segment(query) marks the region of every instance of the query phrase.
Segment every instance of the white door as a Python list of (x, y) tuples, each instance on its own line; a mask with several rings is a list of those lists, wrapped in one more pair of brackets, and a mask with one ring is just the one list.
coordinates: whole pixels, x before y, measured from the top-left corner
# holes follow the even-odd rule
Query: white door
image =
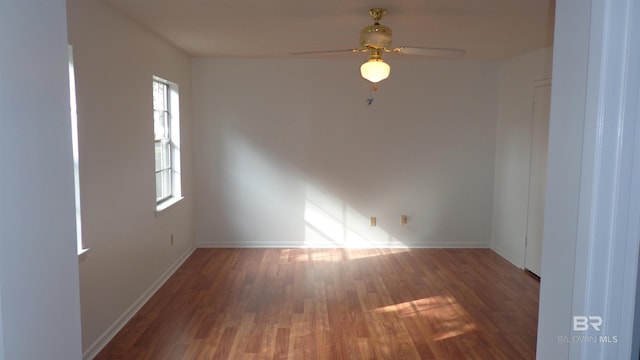
[(534, 98), (532, 124), (530, 167), (527, 220), (525, 261), (525, 268), (540, 277), (541, 269), (542, 248), (546, 179), (550, 102), (551, 84), (547, 82), (534, 87)]

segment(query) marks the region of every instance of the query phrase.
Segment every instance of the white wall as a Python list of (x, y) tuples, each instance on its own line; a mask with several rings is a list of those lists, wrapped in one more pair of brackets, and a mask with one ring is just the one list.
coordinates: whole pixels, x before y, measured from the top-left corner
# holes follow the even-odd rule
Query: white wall
[[(83, 238), (91, 250), (80, 262), (80, 288), (81, 292), (83, 343), (86, 356), (98, 349), (145, 297), (157, 282), (189, 253), (194, 245), (194, 204), (192, 170), (191, 77), (189, 57), (121, 15), (100, 1), (68, 0), (69, 40), (74, 49), (77, 90), (81, 198)], [(182, 179), (184, 200), (161, 214), (155, 214), (155, 183), (151, 85), (153, 74), (179, 84), (181, 107)], [(171, 233), (175, 239), (174, 246), (169, 245)]]
[[(338, 246), (342, 245), (488, 247), (490, 239), (497, 101), (498, 65), (493, 63), (463, 62), (419, 62), (391, 60), (392, 74), (375, 92), (358, 74), (361, 59), (324, 61), (300, 60), (195, 59), (193, 66), (197, 207), (197, 242), (204, 246), (302, 246)], [(409, 225), (402, 227), (400, 223), (400, 214), (409, 215)], [(369, 227), (369, 216), (378, 217), (378, 227)], [(373, 94), (374, 100), (370, 107), (365, 100)]]
[(78, 268), (75, 238), (75, 214), (67, 62), (66, 17), (64, 0), (31, 1), (8, 0), (0, 2), (0, 118), (1, 129), (0, 154), (2, 154), (0, 184), (2, 195), (0, 210), (0, 314), (0, 359), (79, 359), (81, 355)]
[(498, 118), (495, 161), (495, 176), (491, 248), (517, 266), (524, 267), (526, 225), (527, 217), (530, 151), (531, 147), (533, 83), (538, 80), (551, 78), (552, 48), (546, 48), (502, 62), (500, 66), (500, 76), (498, 106)]

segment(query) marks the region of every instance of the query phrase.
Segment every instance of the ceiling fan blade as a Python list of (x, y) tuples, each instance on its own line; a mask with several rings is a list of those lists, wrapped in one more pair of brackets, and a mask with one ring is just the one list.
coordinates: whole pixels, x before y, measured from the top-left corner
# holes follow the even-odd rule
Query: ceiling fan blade
[(335, 53), (356, 52), (360, 52), (363, 50), (357, 49), (341, 49), (339, 50), (328, 50), (312, 51), (292, 52), (288, 54), (293, 55), (306, 55), (330, 53)]
[(410, 47), (403, 46), (392, 49), (392, 52), (406, 55), (425, 56), (433, 57), (450, 58), (456, 58), (465, 55), (466, 51), (462, 49), (452, 49), (430, 48)]

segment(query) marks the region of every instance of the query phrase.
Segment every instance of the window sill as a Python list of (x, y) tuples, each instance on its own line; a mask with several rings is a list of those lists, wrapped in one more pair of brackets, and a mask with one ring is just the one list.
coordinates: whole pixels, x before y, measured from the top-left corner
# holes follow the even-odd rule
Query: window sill
[(156, 212), (157, 214), (162, 212), (172, 207), (185, 198), (183, 197), (174, 197), (166, 200), (156, 205)]
[(90, 248), (84, 248), (78, 252), (78, 257), (80, 261), (84, 260), (85, 259), (90, 250)]

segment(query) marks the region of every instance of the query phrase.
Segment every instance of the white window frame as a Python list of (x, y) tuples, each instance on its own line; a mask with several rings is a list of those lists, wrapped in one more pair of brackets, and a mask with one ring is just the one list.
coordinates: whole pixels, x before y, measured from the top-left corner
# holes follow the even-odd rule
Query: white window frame
[[(170, 192), (165, 196), (158, 198), (156, 190), (156, 211), (159, 212), (165, 210), (178, 202), (182, 199), (181, 180), (180, 142), (179, 95), (179, 89), (178, 85), (162, 78), (153, 75), (152, 84), (159, 83), (166, 87), (167, 90), (166, 109), (157, 109), (152, 105), (152, 119), (154, 126), (154, 176), (156, 185), (155, 190), (158, 185), (157, 171), (155, 165), (157, 161), (155, 149), (156, 143), (164, 141), (169, 146), (170, 178)], [(155, 140), (155, 112), (158, 111), (166, 111), (169, 131), (165, 140)]]

